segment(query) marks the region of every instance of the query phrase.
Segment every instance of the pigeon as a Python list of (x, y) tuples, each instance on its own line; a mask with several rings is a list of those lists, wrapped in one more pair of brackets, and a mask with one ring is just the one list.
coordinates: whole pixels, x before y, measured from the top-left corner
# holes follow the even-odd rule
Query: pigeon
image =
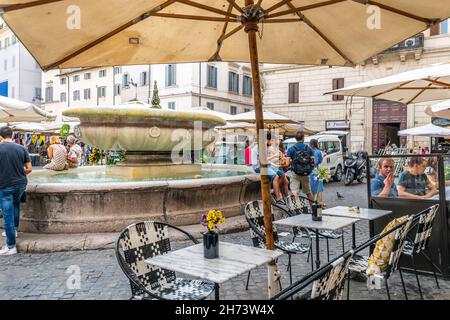
[(342, 195), (338, 192), (336, 192), (337, 198), (341, 200), (345, 199), (343, 195)]

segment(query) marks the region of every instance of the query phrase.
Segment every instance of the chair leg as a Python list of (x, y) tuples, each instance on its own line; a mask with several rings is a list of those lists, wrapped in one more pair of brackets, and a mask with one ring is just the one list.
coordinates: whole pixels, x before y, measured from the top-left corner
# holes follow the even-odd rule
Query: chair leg
[(314, 267), (313, 256), (312, 244), (311, 242), (310, 249), (310, 257), (311, 267), (311, 271), (314, 271)]
[(251, 272), (250, 270), (248, 273), (246, 285), (245, 289), (248, 290), (248, 286)]
[(414, 252), (411, 256), (411, 258), (413, 265), (415, 275), (418, 286), (420, 296), (423, 301), (423, 295), (418, 274), (416, 266), (414, 256)]
[(292, 273), (291, 258), (291, 254), (288, 254), (288, 263), (290, 278), (290, 285), (292, 285)]
[(327, 260), (329, 263), (330, 259), (329, 246), (329, 240), (330, 239), (326, 238), (327, 248)]
[(385, 279), (385, 283), (387, 294), (389, 300), (391, 300), (390, 292), (389, 290), (388, 281), (386, 277)]
[(342, 244), (342, 252), (345, 253), (345, 246), (344, 237), (344, 233), (342, 233), (342, 238), (341, 236)]
[(350, 300), (350, 272), (348, 272), (347, 277), (347, 300)]
[(399, 271), (402, 285), (404, 294), (405, 295), (405, 299), (408, 300), (408, 298), (406, 288), (403, 277), (401, 269), (399, 267)]
[(421, 253), (426, 259), (430, 264), (433, 270), (433, 272), (437, 286), (438, 289), (440, 289), (440, 288), (436, 272), (436, 270), (440, 271), (433, 262), (432, 257), (429, 251), (427, 256), (424, 252), (421, 252)]

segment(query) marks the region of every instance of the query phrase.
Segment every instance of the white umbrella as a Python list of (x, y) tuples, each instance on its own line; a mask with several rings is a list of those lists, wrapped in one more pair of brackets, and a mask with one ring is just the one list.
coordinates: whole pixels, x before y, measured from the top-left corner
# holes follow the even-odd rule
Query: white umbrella
[(428, 66), (424, 68), (401, 73), (351, 86), (325, 93), (326, 94), (352, 96), (371, 97), (388, 100), (401, 102), (406, 104), (448, 99), (450, 98), (450, 63), (441, 63)]
[[(272, 125), (295, 124), (299, 124), (298, 122), (291, 119), (282, 115), (267, 111), (263, 111), (263, 115), (264, 123), (267, 125)], [(228, 120), (230, 122), (244, 122), (255, 123), (256, 121), (256, 116), (255, 111), (252, 111), (244, 113), (234, 115), (232, 119)]]
[(221, 112), (215, 111), (205, 107), (198, 107), (190, 109), (193, 111), (200, 112), (200, 113), (212, 115), (217, 116), (225, 120), (226, 121), (228, 121), (233, 118), (233, 115)]
[(14, 99), (9, 98), (0, 96), (0, 121), (11, 123), (12, 122), (33, 122), (45, 120), (53, 120), (57, 117), (49, 113), (33, 104)]
[(398, 134), (400, 136), (420, 136), (437, 137), (441, 137), (450, 136), (450, 130), (442, 127), (431, 124), (429, 124), (422, 126), (408, 129), (399, 131)]
[(450, 100), (448, 100), (434, 105), (425, 107), (425, 113), (432, 117), (447, 119), (450, 119)]
[(11, 127), (13, 131), (26, 132), (38, 132), (40, 133), (46, 131), (45, 129), (45, 125), (40, 123), (18, 123), (14, 124), (11, 124), (10, 127)]

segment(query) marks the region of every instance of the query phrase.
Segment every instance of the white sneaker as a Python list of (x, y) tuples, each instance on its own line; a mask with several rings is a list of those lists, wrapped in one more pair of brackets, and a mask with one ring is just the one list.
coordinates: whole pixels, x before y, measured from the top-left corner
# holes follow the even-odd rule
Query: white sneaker
[[(6, 233), (5, 230), (2, 234), (3, 237), (6, 237)], [(15, 233), (15, 236), (17, 239), (18, 235), (17, 230)]]
[(17, 250), (15, 246), (12, 248), (7, 247), (9, 246), (4, 246), (0, 251), (0, 256), (3, 255), (10, 255), (17, 254)]

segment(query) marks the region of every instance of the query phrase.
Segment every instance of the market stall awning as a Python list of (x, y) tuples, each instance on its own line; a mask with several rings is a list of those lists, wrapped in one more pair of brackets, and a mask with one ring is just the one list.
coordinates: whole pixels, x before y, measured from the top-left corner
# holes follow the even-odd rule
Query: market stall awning
[(9, 98), (0, 96), (0, 121), (9, 123), (14, 122), (36, 122), (46, 120), (54, 120), (56, 116), (49, 113), (33, 104), (14, 99)]
[[(287, 117), (279, 114), (268, 111), (263, 111), (264, 124), (269, 125), (273, 125), (296, 124), (300, 123)], [(239, 122), (256, 123), (256, 116), (255, 111), (251, 111), (244, 113), (238, 114), (233, 116), (232, 119), (228, 120), (230, 122)]]
[(439, 137), (443, 137), (450, 136), (450, 130), (442, 127), (431, 124), (429, 124), (422, 126), (408, 129), (399, 131), (398, 134), (400, 136), (420, 136)]

